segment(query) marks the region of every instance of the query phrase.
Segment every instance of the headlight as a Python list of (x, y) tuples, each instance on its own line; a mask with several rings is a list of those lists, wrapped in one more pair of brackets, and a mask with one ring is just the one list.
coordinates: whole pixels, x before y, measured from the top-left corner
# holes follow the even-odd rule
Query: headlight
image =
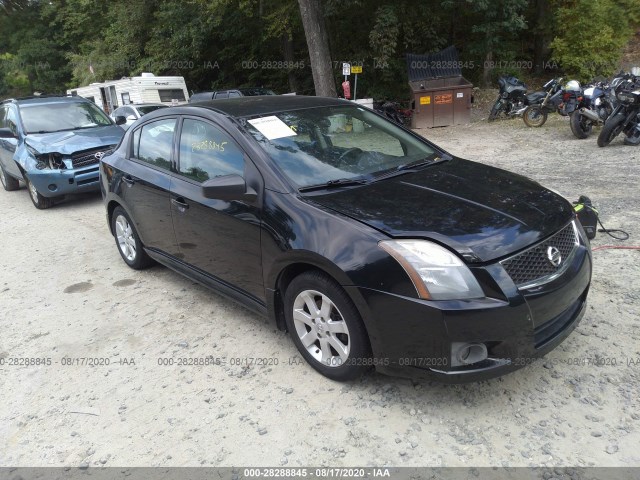
[(395, 241), (382, 241), (378, 245), (396, 259), (405, 270), (411, 279), (418, 293), (419, 297), (423, 299), (442, 300), (481, 298), (485, 296), (476, 279), (461, 259), (448, 250), (434, 243), (423, 240), (397, 240)]

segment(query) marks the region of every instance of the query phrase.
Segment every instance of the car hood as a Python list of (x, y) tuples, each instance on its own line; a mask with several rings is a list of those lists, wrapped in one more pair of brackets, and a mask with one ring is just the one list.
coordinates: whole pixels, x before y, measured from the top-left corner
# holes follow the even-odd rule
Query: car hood
[(25, 140), (26, 144), (33, 148), (39, 153), (43, 154), (48, 153), (59, 153), (63, 155), (69, 155), (79, 151), (95, 148), (107, 145), (114, 145), (118, 143), (124, 134), (124, 130), (116, 125), (108, 126), (41, 134), (29, 134)]
[(567, 200), (526, 177), (474, 162), (455, 158), (420, 170), (355, 188), (310, 196), (309, 200), (366, 224), (394, 238), (420, 238), (431, 239), (449, 246), (460, 253), (467, 261), (486, 262), (509, 255), (550, 235), (569, 222), (573, 215), (573, 208)]

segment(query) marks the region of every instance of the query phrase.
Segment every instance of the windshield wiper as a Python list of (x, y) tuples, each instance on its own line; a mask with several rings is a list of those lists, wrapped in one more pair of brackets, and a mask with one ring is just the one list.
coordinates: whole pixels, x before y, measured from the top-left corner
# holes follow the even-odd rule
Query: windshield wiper
[(410, 172), (422, 167), (432, 165), (448, 159), (437, 156), (433, 158), (425, 158), (421, 159), (405, 164), (393, 168), (382, 172), (377, 175), (375, 175), (374, 180), (379, 180), (395, 176), (401, 174)]
[(339, 187), (348, 186), (352, 186), (364, 184), (368, 183), (366, 179), (355, 179), (343, 178), (341, 179), (330, 180), (324, 183), (318, 184), (302, 187), (297, 190), (300, 192), (306, 192), (315, 190), (335, 188)]
[(55, 133), (67, 131), (71, 131), (76, 129), (76, 127), (72, 127), (74, 128), (68, 128), (50, 131), (43, 130), (32, 132), (28, 132), (28, 134), (40, 134)]

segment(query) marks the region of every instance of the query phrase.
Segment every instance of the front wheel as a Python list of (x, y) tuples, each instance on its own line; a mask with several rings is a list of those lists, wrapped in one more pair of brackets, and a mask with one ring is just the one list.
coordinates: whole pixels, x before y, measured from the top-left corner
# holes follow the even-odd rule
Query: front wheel
[(548, 114), (543, 108), (538, 105), (534, 105), (526, 108), (523, 114), (523, 119), (525, 124), (530, 127), (541, 127), (547, 121)]
[(575, 111), (571, 113), (570, 120), (570, 124), (571, 130), (575, 137), (579, 139), (584, 139), (588, 137), (591, 133), (593, 124), (591, 120), (581, 114), (579, 110), (575, 110)]
[(346, 292), (331, 278), (320, 272), (309, 271), (301, 274), (292, 281), (287, 288), (284, 298), (286, 324), (294, 343), (301, 354), (310, 365), (323, 375), (333, 380), (342, 381), (356, 379), (371, 367), (371, 355), (367, 335), (358, 312)]
[(45, 197), (40, 194), (35, 186), (25, 174), (25, 182), (32, 202), (36, 208), (41, 209), (48, 209), (54, 205), (54, 200), (51, 198)]
[(488, 122), (491, 122), (497, 119), (498, 116), (503, 108), (503, 103), (501, 99), (499, 98), (495, 103), (491, 110), (491, 111), (488, 118)]
[(625, 118), (624, 114), (619, 114), (614, 117), (607, 120), (600, 133), (597, 142), (599, 147), (605, 147), (622, 131)]

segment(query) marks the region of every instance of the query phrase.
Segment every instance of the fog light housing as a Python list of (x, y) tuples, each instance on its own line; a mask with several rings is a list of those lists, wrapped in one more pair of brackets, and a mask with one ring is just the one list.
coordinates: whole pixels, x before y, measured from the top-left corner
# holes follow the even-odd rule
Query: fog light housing
[(485, 344), (477, 342), (457, 342), (452, 343), (451, 367), (470, 365), (481, 362), (488, 358), (488, 352)]
[(48, 189), (53, 192), (57, 191), (58, 188), (56, 184), (50, 184), (49, 186), (48, 184)]

